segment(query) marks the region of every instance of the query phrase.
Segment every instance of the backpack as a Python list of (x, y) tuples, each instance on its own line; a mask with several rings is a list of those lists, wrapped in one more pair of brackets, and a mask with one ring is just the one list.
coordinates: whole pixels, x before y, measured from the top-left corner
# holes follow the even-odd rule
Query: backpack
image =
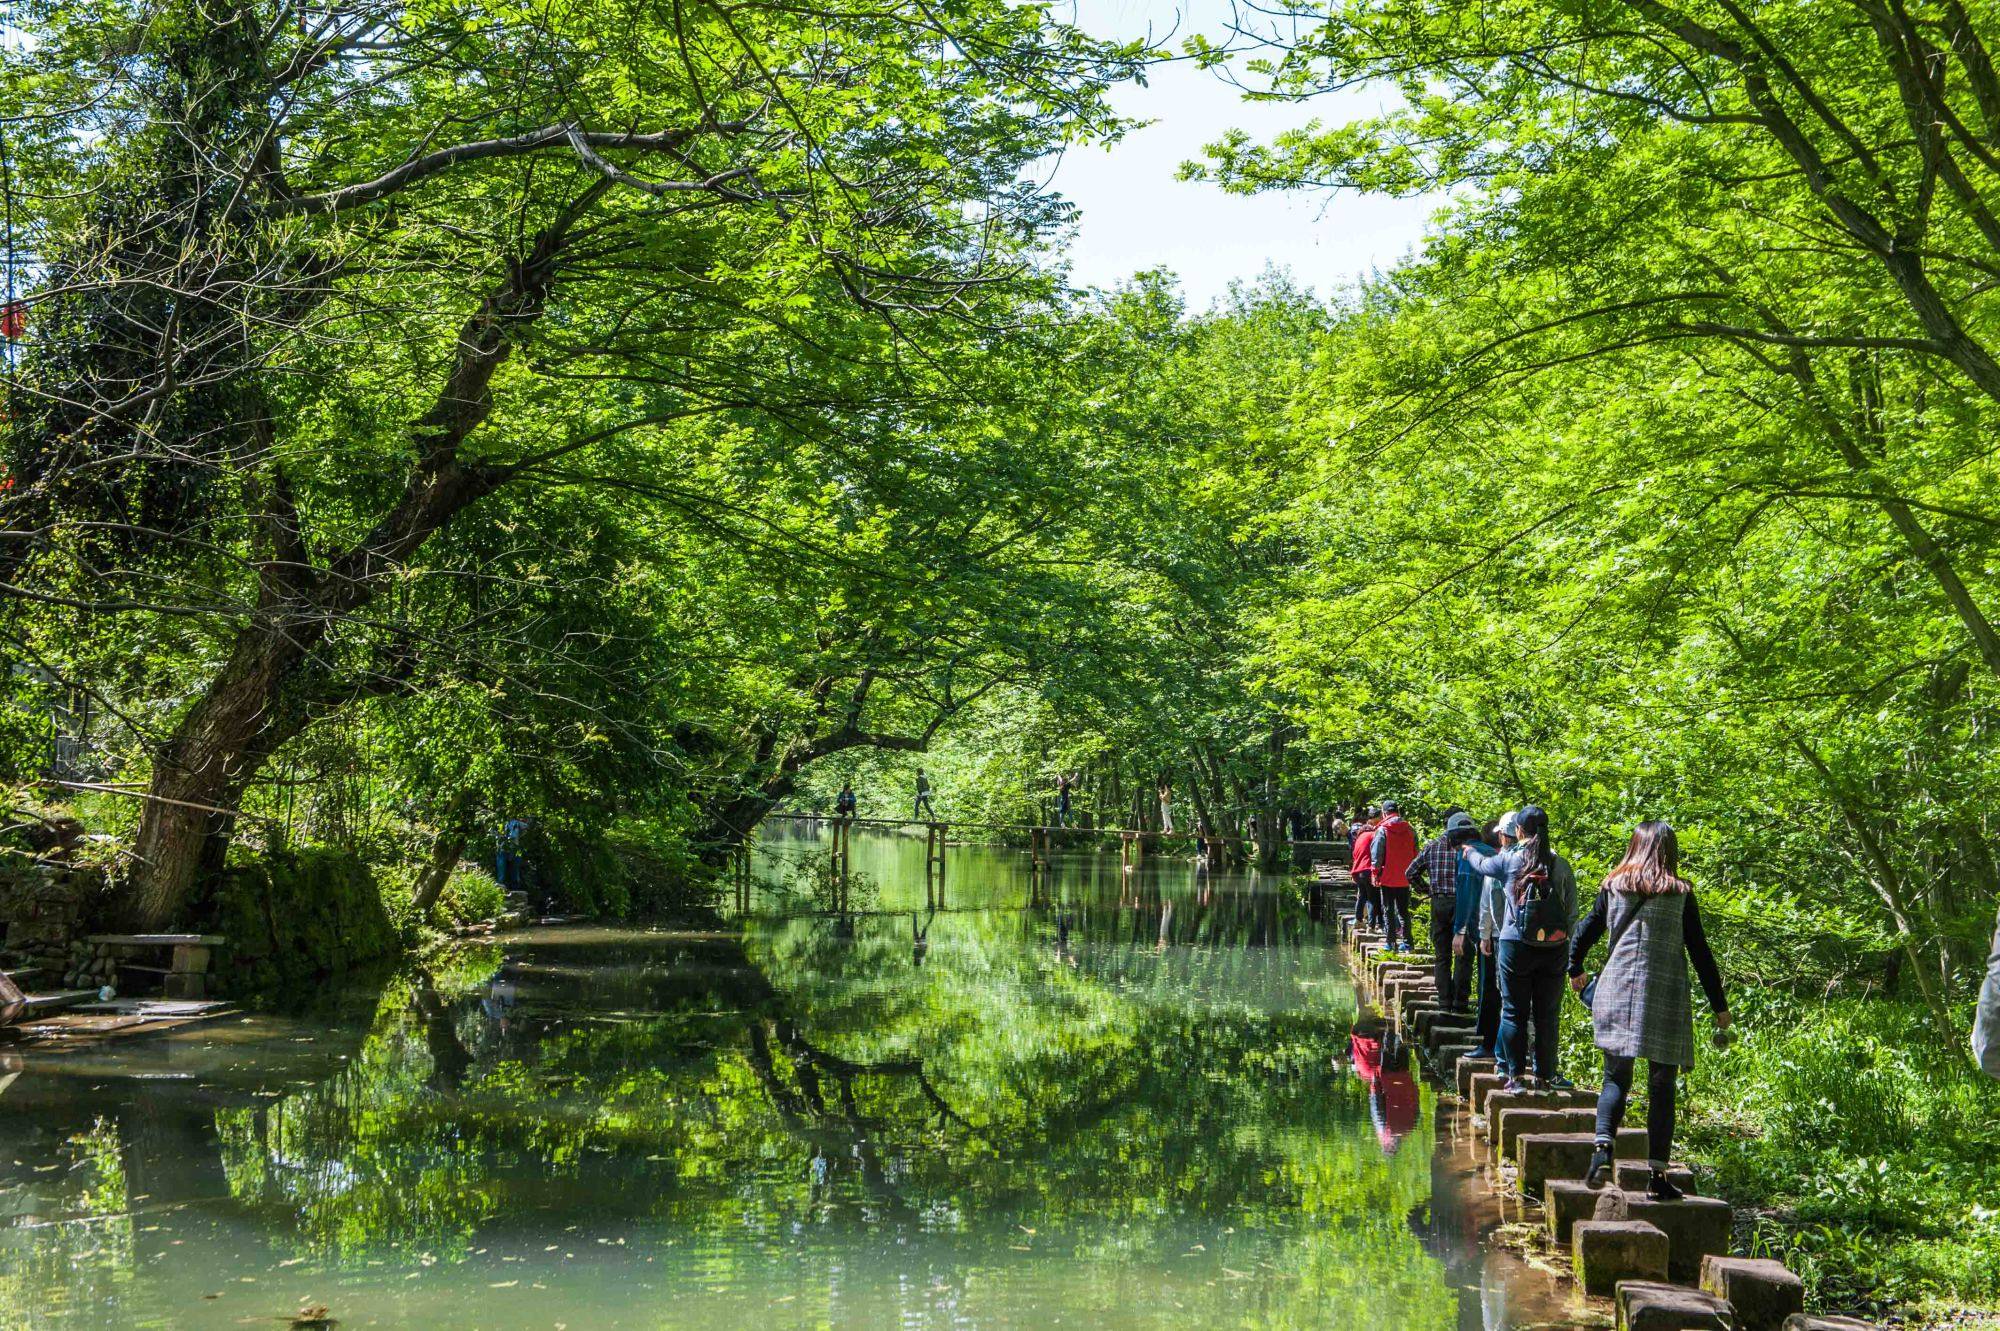
[(1547, 942), (1550, 934), (1560, 931), (1567, 932), (1570, 925), (1546, 865), (1522, 870), (1509, 885), (1510, 893), (1518, 884), (1521, 888), (1518, 908), (1520, 933), (1525, 941)]

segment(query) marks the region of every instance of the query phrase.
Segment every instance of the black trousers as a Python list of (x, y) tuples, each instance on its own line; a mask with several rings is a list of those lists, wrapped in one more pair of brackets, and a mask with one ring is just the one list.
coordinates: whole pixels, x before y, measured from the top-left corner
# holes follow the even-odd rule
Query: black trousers
[(1463, 1012), (1470, 1006), (1474, 966), (1473, 944), (1468, 941), (1468, 950), (1463, 956), (1454, 952), (1452, 924), (1456, 909), (1455, 895), (1431, 896), (1431, 936), (1434, 953), (1434, 976), (1440, 1001), (1451, 1012)]
[(1410, 903), (1411, 889), (1407, 887), (1385, 887), (1379, 888), (1385, 919), (1384, 928), (1385, 946), (1393, 949), (1399, 936), (1407, 948), (1414, 950), (1414, 941)]
[(1374, 886), (1371, 874), (1364, 872), (1355, 874), (1356, 892), (1355, 918), (1357, 929), (1372, 924), (1379, 928), (1383, 920), (1382, 900), (1379, 889)]
[[(1670, 1161), (1675, 1123), (1678, 1066), (1648, 1060), (1648, 1161), (1654, 1167), (1664, 1169)], [(1606, 1053), (1604, 1085), (1598, 1101), (1596, 1135), (1600, 1141), (1615, 1141), (1626, 1111), (1636, 1060), (1631, 1057)]]
[(1497, 943), (1503, 1011), (1500, 1038), (1506, 1046), (1510, 1075), (1519, 1078), (1532, 1066), (1535, 1076), (1548, 1080), (1557, 1074), (1559, 1004), (1565, 984), (1566, 948), (1561, 945), (1538, 945), (1503, 939)]
[(1485, 953), (1478, 943), (1469, 940), (1468, 949), (1478, 953), (1477, 962), (1479, 989), (1477, 1017), (1475, 1028), (1479, 1054), (1505, 1062), (1504, 1052), (1499, 1049), (1498, 1039), (1501, 1023), (1501, 1000), (1497, 976), (1497, 957)]

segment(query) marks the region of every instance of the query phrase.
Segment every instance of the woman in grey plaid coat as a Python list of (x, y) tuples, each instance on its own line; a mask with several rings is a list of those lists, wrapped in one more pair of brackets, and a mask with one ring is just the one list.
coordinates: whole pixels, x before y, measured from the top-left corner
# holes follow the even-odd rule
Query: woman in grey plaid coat
[(1635, 829), (1623, 860), (1606, 878), (1590, 915), (1573, 938), (1569, 969), (1574, 989), (1583, 994), (1589, 982), (1583, 963), (1600, 936), (1609, 938), (1605, 967), (1589, 998), (1597, 1045), (1605, 1055), (1605, 1079), (1598, 1106), (1595, 1149), (1588, 1182), (1600, 1187), (1611, 1172), (1616, 1135), (1624, 1116), (1636, 1059), (1648, 1062), (1648, 1195), (1666, 1201), (1681, 1195), (1664, 1173), (1670, 1160), (1678, 1073), (1694, 1064), (1694, 1043), (1688, 963), (1692, 961), (1720, 1031), (1731, 1022), (1720, 974), (1706, 940), (1694, 892), (1678, 872), (1678, 844), (1672, 827), (1664, 821), (1647, 821)]

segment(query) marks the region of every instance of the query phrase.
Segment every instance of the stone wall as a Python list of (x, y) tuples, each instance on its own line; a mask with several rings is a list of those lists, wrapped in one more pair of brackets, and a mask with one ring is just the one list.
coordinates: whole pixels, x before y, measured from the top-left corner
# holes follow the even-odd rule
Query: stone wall
[(0, 860), (0, 922), (4, 922), (5, 948), (28, 964), (42, 967), (47, 972), (35, 982), (46, 985), (68, 968), (70, 949), (88, 930), (106, 889), (103, 870), (92, 868), (69, 868)]

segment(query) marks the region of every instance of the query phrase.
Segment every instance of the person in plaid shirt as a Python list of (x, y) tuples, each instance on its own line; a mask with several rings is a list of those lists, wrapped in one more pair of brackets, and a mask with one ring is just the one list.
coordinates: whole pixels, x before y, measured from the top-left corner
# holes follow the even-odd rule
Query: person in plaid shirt
[(1451, 1012), (1465, 1011), (1470, 999), (1471, 957), (1465, 957), (1456, 964), (1452, 944), (1453, 922), (1457, 909), (1459, 847), (1477, 839), (1477, 827), (1465, 812), (1454, 812), (1448, 819), (1444, 831), (1421, 847), (1409, 868), (1410, 884), (1426, 889), (1431, 903), (1431, 935), (1437, 992), (1444, 1007)]

